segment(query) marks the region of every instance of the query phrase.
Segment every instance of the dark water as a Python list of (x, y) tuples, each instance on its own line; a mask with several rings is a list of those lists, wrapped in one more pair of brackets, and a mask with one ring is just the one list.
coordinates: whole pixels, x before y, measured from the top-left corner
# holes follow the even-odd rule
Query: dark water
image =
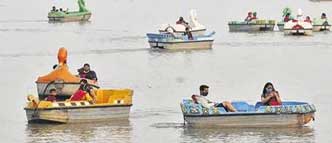
[[(332, 2), (312, 2), (308, 0), (253, 0), (249, 1), (239, 0), (226, 1), (222, 0), (186, 0), (182, 1), (176, 0), (159, 1), (151, 0), (86, 0), (88, 8), (94, 13), (90, 23), (73, 23), (51, 24), (47, 22), (46, 15), (51, 6), (55, 3), (61, 6), (67, 6), (71, 9), (76, 9), (76, 2), (68, 0), (51, 1), (39, 0), (29, 1), (7, 0), (0, 0), (0, 55), (1, 95), (0, 134), (1, 142), (302, 142), (332, 142), (330, 120), (332, 115), (329, 111), (332, 107), (331, 95), (332, 69), (331, 59), (332, 53), (332, 33), (317, 33), (309, 37), (298, 37), (284, 36), (281, 32), (252, 34), (228, 32), (227, 22), (231, 20), (243, 19), (248, 10), (257, 11), (260, 18), (280, 19), (282, 7), (289, 6), (293, 9), (302, 8), (304, 14), (319, 18), (320, 12), (326, 12), (329, 18), (332, 18)], [(39, 75), (48, 73), (56, 62), (56, 53), (58, 48), (64, 46), (69, 50), (69, 64), (73, 72), (85, 62), (89, 62), (98, 74), (101, 86), (111, 88), (131, 88), (135, 90), (134, 101), (129, 121), (110, 123), (97, 123), (62, 125), (28, 125), (23, 108), (27, 94), (36, 92), (34, 82)], [(203, 83), (210, 85), (210, 98), (214, 100), (244, 100), (254, 104), (258, 99), (263, 85), (268, 81), (272, 81), (281, 94), (283, 100), (294, 100), (310, 102), (317, 106), (316, 121), (302, 128), (249, 128), (199, 129), (184, 127), (182, 115), (179, 104), (182, 99), (198, 92), (198, 86)], [(217, 33), (213, 50), (168, 52), (150, 50), (144, 33), (156, 31), (159, 24), (173, 22), (181, 15), (187, 17), (191, 8), (197, 9), (199, 21)]]

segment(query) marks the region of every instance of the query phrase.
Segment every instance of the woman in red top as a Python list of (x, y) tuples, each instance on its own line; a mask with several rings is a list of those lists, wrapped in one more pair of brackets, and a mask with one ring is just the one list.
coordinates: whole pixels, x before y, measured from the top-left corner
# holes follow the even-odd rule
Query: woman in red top
[(267, 82), (269, 83), (266, 83), (263, 89), (263, 91), (261, 97), (261, 101), (264, 105), (275, 106), (280, 105), (282, 104), (281, 99), (279, 95), (278, 91), (276, 91), (272, 83), (271, 82)]

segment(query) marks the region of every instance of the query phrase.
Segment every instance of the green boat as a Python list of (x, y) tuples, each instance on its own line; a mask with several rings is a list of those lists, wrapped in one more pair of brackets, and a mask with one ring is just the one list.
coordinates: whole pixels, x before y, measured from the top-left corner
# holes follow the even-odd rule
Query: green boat
[(87, 21), (89, 20), (91, 16), (91, 12), (87, 9), (85, 5), (85, 1), (83, 0), (78, 0), (79, 10), (77, 11), (64, 11), (61, 9), (59, 10), (54, 7), (52, 9), (48, 14), (48, 18), (50, 22), (64, 22), (81, 21)]

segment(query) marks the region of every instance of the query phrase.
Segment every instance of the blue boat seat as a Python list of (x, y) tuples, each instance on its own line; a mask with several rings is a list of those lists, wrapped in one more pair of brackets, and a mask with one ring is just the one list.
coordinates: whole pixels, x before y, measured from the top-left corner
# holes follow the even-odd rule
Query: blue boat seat
[(236, 101), (231, 103), (238, 112), (251, 112), (255, 111), (255, 106), (251, 105), (250, 105), (246, 102), (240, 101)]

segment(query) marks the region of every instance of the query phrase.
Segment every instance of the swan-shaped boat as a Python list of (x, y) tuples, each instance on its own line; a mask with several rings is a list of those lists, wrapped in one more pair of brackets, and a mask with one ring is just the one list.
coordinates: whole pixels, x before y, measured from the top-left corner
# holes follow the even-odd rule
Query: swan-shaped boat
[[(205, 35), (206, 31), (207, 30), (205, 26), (199, 23), (197, 18), (197, 14), (196, 10), (192, 9), (193, 10), (190, 10), (189, 22), (188, 25), (190, 28), (190, 30), (194, 37), (195, 36), (200, 36)], [(185, 32), (185, 30), (186, 26), (182, 24), (162, 24), (159, 29), (158, 31), (161, 33), (167, 33), (171, 32), (176, 36), (182, 36)]]
[(285, 35), (312, 35), (313, 30), (313, 26), (311, 22), (303, 20), (303, 16), (302, 11), (300, 8), (298, 11), (297, 18), (284, 23), (284, 27), (283, 30)]
[[(59, 49), (58, 57), (59, 63), (55, 69), (45, 76), (40, 76), (37, 80), (38, 97), (31, 95), (27, 96), (28, 101), (25, 108), (27, 119), (29, 123), (42, 123), (46, 122), (65, 123), (70, 123), (85, 122), (98, 121), (119, 120), (128, 119), (130, 110), (132, 103), (133, 90), (129, 89), (101, 89), (94, 81), (88, 80), (89, 85), (94, 88), (95, 98), (94, 102), (87, 98), (77, 101), (71, 101), (70, 98), (76, 91), (79, 87), (80, 78), (70, 73), (67, 64), (67, 51), (64, 47)], [(54, 102), (44, 100), (49, 94), (50, 89), (56, 89), (57, 94)]]
[(90, 18), (92, 14), (91, 13), (86, 7), (85, 5), (85, 1), (83, 0), (78, 0), (79, 11), (67, 11), (51, 10), (48, 14), (49, 23), (50, 22), (65, 22), (82, 21), (88, 21)]

